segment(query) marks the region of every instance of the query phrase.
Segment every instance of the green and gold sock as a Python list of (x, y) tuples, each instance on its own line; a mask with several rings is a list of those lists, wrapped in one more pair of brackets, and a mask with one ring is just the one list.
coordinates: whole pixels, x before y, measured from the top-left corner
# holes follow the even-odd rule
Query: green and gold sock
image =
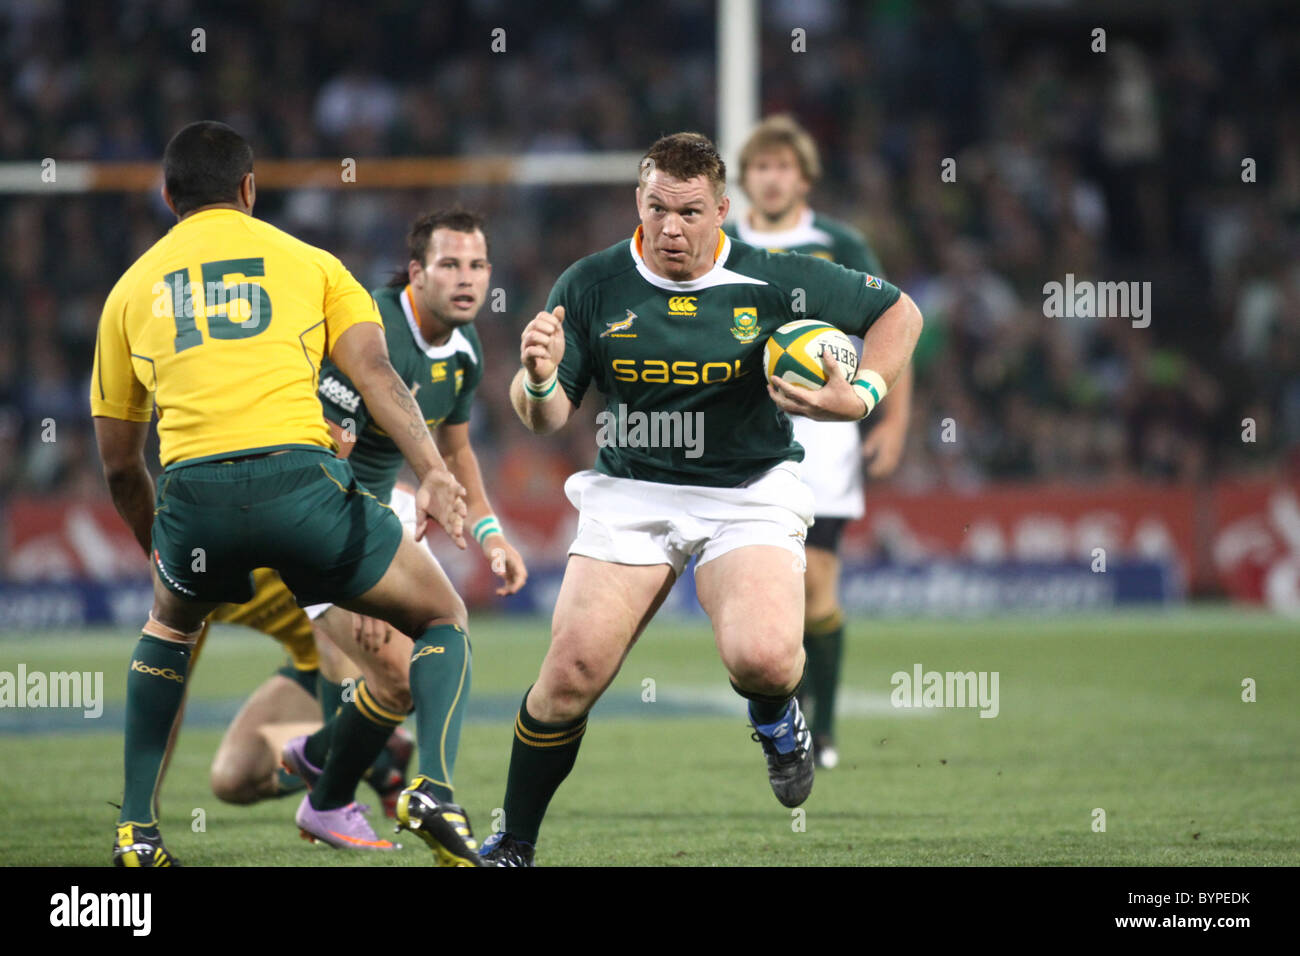
[(323, 768), (328, 756), (330, 747), (339, 716), (345, 704), (343, 697), (343, 685), (328, 680), (323, 674), (318, 676), (316, 697), (321, 706), (324, 725), (310, 736), (305, 744), (304, 753), (313, 766)]
[(376, 703), (362, 680), (358, 682), (353, 703), (342, 707), (335, 720), (329, 754), (322, 767), (322, 773), (310, 795), (312, 806), (318, 810), (336, 809), (354, 801), (357, 784), (383, 748), (393, 729), (404, 721), (405, 716), (387, 711)]
[(545, 812), (554, 794), (573, 768), (587, 723), (586, 714), (568, 722), (549, 724), (538, 720), (527, 713), (527, 692), (516, 719), (504, 806), (506, 830), (522, 841), (535, 844)]
[(844, 635), (843, 614), (839, 608), (830, 614), (805, 625), (804, 644), (807, 657), (805, 689), (812, 700), (810, 731), (814, 737), (833, 736), (835, 703), (840, 677)]
[(316, 697), (321, 706), (323, 719), (328, 722), (338, 711), (345, 702), (343, 698), (344, 685), (330, 681), (322, 674), (318, 674), (317, 681)]
[(127, 678), (124, 758), (125, 780), (123, 801), (118, 822), (155, 826), (157, 822), (157, 790), (169, 739), (183, 703), (191, 649), (191, 645), (143, 634), (131, 658)]
[(453, 775), (465, 705), (470, 691), (472, 666), (469, 638), (457, 625), (440, 625), (429, 629), (415, 641), (410, 664), (410, 691), (415, 710), (418, 747), (418, 774), (428, 778), (439, 801), (453, 802)]

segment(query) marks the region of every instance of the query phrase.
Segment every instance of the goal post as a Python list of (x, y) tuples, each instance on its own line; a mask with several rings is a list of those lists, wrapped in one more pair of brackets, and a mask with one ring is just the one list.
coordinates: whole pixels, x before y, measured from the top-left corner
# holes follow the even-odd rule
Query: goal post
[(729, 172), (732, 217), (742, 217), (748, 205), (737, 181), (739, 152), (745, 138), (758, 120), (759, 108), (760, 49), (758, 0), (718, 0), (717, 15), (717, 67), (716, 71), (717, 111), (717, 145)]

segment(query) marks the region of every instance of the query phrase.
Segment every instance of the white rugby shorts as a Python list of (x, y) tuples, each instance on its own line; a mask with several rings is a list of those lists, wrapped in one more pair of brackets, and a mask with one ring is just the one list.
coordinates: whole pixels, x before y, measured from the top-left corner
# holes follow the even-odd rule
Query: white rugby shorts
[(815, 421), (802, 416), (791, 416), (794, 428), (794, 438), (806, 450), (801, 472), (814, 494), (816, 516), (857, 519), (865, 514), (863, 471), (860, 436), (857, 422), (831, 422)]
[(814, 493), (800, 478), (799, 464), (785, 461), (739, 487), (729, 488), (669, 484), (613, 477), (587, 469), (568, 478), (564, 492), (579, 512), (578, 532), (567, 552), (619, 564), (640, 565), (669, 564), (679, 577), (691, 556), (696, 554), (698, 567), (732, 550), (749, 545), (781, 546), (803, 560), (806, 532), (813, 519)]

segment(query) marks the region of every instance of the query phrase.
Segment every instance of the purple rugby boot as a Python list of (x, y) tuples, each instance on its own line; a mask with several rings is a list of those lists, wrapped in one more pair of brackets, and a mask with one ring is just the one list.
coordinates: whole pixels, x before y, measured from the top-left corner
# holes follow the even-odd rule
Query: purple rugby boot
[(322, 842), (337, 849), (370, 850), (397, 850), (401, 845), (378, 837), (363, 814), (369, 807), (354, 801), (340, 808), (321, 811), (311, 805), (309, 796), (305, 796), (298, 809), (295, 818), (302, 837), (311, 842)]
[(307, 758), (305, 754), (305, 745), (309, 735), (300, 735), (287, 741), (282, 749), (281, 756), (281, 766), (287, 771), (301, 778), (309, 791), (313, 788), (322, 772), (321, 768), (315, 767)]

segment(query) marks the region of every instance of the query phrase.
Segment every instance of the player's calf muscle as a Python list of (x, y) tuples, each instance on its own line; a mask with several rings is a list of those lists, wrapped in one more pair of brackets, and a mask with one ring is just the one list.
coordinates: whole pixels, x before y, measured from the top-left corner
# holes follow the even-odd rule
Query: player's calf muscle
[(820, 548), (809, 547), (806, 554), (807, 566), (805, 577), (805, 620), (810, 622), (822, 619), (833, 613), (838, 608), (839, 561), (832, 553)]
[(327, 612), (324, 618), (312, 622), (312, 629), (320, 661), (320, 674), (330, 683), (341, 684), (348, 678), (355, 679), (361, 675), (360, 670), (354, 662), (337, 647), (326, 630), (326, 625), (321, 622), (328, 620), (333, 612)]
[(381, 707), (399, 713), (407, 713), (411, 708), (409, 674), (410, 638), (395, 629), (388, 634), (388, 640), (374, 649), (359, 642), (353, 634), (353, 612), (335, 606), (314, 623), (314, 632), (326, 635), (326, 641), (333, 646), (335, 654), (353, 666), (352, 677), (361, 674), (370, 693)]
[(408, 713), (412, 706), (409, 678), (409, 659), (412, 646), (409, 638), (399, 632), (393, 632), (377, 653), (371, 654), (361, 662), (367, 685), (378, 704), (388, 710), (398, 713)]

